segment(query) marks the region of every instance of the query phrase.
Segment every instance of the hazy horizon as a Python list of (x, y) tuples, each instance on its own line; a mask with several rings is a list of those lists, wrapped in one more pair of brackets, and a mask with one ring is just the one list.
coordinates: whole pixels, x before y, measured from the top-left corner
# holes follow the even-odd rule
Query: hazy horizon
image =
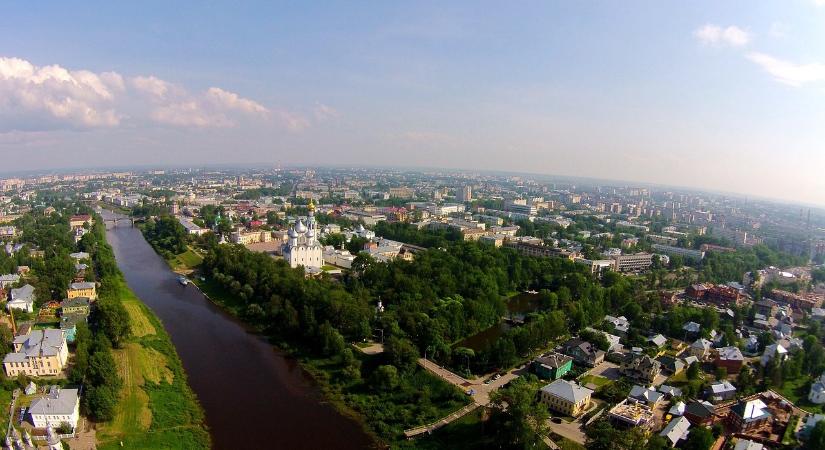
[(825, 0), (799, 0), (786, 2), (596, 3), (452, 4), (329, 3), (324, 5), (257, 3), (239, 5), (186, 3), (170, 8), (164, 3), (9, 4), (0, 20), (0, 150), (10, 163), (4, 170), (37, 171), (109, 166), (236, 165), (253, 164), (421, 167), (542, 174), (672, 186), (825, 206), (825, 179), (817, 171), (825, 161)]

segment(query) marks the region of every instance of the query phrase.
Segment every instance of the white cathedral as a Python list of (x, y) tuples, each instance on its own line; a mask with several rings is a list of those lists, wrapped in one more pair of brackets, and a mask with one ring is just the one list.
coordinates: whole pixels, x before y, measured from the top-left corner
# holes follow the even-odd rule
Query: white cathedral
[(283, 248), (283, 257), (288, 262), (291, 267), (295, 268), (299, 266), (303, 266), (307, 269), (320, 269), (323, 264), (323, 252), (322, 247), (318, 241), (316, 235), (317, 231), (314, 216), (315, 207), (311, 199), (308, 208), (309, 212), (306, 226), (300, 218), (299, 218), (293, 227), (289, 229), (287, 242)]

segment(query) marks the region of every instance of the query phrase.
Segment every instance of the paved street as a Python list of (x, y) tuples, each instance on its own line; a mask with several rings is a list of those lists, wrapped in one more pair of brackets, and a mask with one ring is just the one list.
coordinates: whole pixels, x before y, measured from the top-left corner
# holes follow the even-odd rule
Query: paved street
[(489, 404), (489, 394), (496, 390), (527, 371), (526, 367), (513, 369), (509, 371), (496, 380), (488, 384), (484, 384), (485, 378), (477, 378), (472, 380), (468, 380), (444, 368), (429, 360), (421, 358), (418, 361), (420, 365), (441, 378), (450, 383), (457, 386), (466, 392), (472, 389), (475, 393), (472, 398), (476, 403), (483, 406)]
[(586, 437), (582, 429), (581, 423), (577, 421), (571, 422), (566, 422), (562, 420), (562, 423), (558, 424), (551, 421), (553, 420), (548, 420), (548, 425), (553, 432), (570, 440), (577, 443), (584, 444)]
[(472, 390), (475, 392), (472, 398), (474, 403), (463, 408), (434, 423), (404, 431), (408, 438), (434, 430), (448, 424), (453, 421), (458, 419), (467, 413), (479, 406), (486, 406), (490, 401), (490, 393), (501, 387), (515, 378), (526, 372), (527, 368), (520, 368), (514, 369), (501, 376), (499, 379), (488, 384), (484, 384), (485, 378), (477, 378), (473, 380), (468, 380), (431, 361), (421, 358), (417, 361), (421, 366), (442, 379), (460, 388), (465, 392)]
[(357, 350), (367, 355), (373, 355), (382, 353), (384, 350), (383, 344), (379, 343), (373, 343), (369, 343), (369, 345), (365, 347), (361, 347), (356, 344), (352, 344)]

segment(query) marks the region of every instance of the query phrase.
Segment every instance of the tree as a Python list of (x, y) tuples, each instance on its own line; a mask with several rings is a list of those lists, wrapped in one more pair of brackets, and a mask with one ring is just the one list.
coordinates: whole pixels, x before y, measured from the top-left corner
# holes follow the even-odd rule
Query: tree
[(399, 379), (398, 370), (393, 365), (380, 365), (375, 371), (373, 377), (373, 382), (376, 387), (381, 390), (387, 391), (395, 389), (399, 383)]
[(415, 368), (419, 355), (417, 348), (408, 339), (391, 336), (387, 341), (384, 348), (391, 364), (398, 368), (402, 372), (410, 372)]
[(108, 421), (114, 418), (115, 411), (119, 397), (117, 389), (109, 386), (94, 386), (90, 387), (86, 390), (84, 398), (87, 410), (97, 421)]
[(115, 348), (120, 348), (125, 341), (131, 335), (130, 318), (128, 313), (121, 302), (102, 295), (97, 302), (94, 319), (97, 326), (106, 336)]
[(713, 444), (715, 440), (713, 434), (709, 429), (700, 426), (698, 427), (692, 427), (688, 436), (688, 437), (683, 446), (683, 450), (708, 450)]
[(502, 446), (512, 448), (532, 448), (542, 443), (542, 438), (547, 432), (547, 422), (549, 415), (546, 407), (543, 403), (535, 401), (536, 393), (531, 384), (520, 378), (513, 381), (509, 387), (491, 393), (491, 405), (497, 410), (499, 426), (497, 432), (499, 442)]
[(475, 350), (465, 347), (458, 347), (453, 350), (453, 355), (462, 359), (465, 363), (468, 373), (470, 370), (469, 368), (470, 360), (475, 357)]
[(747, 366), (743, 366), (740, 371), (739, 375), (737, 377), (737, 385), (738, 389), (741, 394), (746, 395), (751, 394), (755, 386), (755, 381), (752, 370)]
[(814, 427), (811, 431), (803, 447), (806, 450), (818, 450), (825, 449), (825, 421), (818, 421)]
[(318, 338), (321, 351), (325, 356), (331, 356), (340, 354), (344, 350), (346, 345), (343, 336), (327, 321), (319, 327), (318, 334)]
[(694, 380), (698, 379), (700, 372), (700, 368), (698, 362), (693, 362), (688, 368), (686, 374), (688, 380)]

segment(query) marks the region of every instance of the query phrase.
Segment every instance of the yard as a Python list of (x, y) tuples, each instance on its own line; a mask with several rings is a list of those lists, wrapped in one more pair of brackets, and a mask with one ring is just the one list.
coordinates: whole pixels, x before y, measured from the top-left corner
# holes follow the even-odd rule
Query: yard
[(613, 382), (607, 378), (595, 375), (588, 375), (583, 376), (578, 379), (578, 383), (583, 386), (587, 387), (591, 385), (596, 387), (597, 389), (606, 385)]
[(796, 379), (784, 381), (782, 388), (773, 388), (773, 390), (791, 401), (798, 407), (813, 413), (821, 413), (825, 412), (825, 406), (811, 403), (808, 399), (809, 390), (812, 379), (803, 375)]

